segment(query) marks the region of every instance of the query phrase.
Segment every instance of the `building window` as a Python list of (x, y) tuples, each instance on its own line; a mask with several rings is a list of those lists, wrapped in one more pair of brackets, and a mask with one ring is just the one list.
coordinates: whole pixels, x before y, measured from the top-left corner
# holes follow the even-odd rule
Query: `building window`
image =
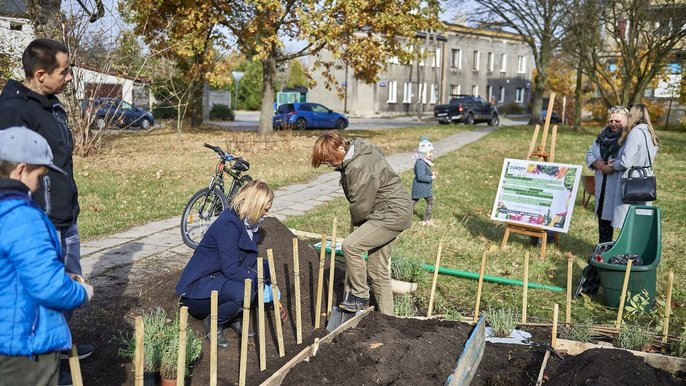
[(488, 52), (488, 58), (487, 69), (490, 73), (491, 72), (494, 70), (494, 53), (492, 52)]
[(480, 55), (479, 51), (476, 51), (476, 49), (473, 53), (473, 70), (478, 71), (479, 69)]
[(403, 103), (404, 103), (408, 104), (412, 102), (412, 84), (408, 82), (404, 82), (403, 99)]
[(432, 83), (431, 86), (430, 94), (430, 98), (429, 103), (431, 104), (435, 104), (437, 100), (438, 93), (438, 89), (436, 85)]
[(460, 95), (461, 93), (461, 85), (451, 85), (450, 88), (450, 95)]
[(517, 72), (520, 73), (525, 73), (526, 71), (526, 64), (525, 57), (523, 56), (518, 56), (517, 59)]
[(505, 87), (501, 86), (499, 89), (499, 96), (500, 94), (499, 101), (500, 103), (504, 103), (505, 99)]
[(397, 56), (392, 56), (388, 58), (388, 63), (393, 64), (399, 64), (399, 60)]
[(388, 84), (388, 98), (387, 103), (392, 104), (397, 103), (397, 81), (389, 81)]
[(422, 46), (419, 51), (420, 60), (419, 63), (420, 66), (425, 66), (426, 60), (425, 54), (426, 54), (425, 50)]
[(487, 94), (488, 102), (490, 103), (493, 97), (493, 87), (489, 85), (488, 87), (487, 85)]
[(453, 68), (462, 69), (462, 50), (460, 49), (452, 49), (451, 62), (451, 67)]
[(420, 83), (419, 85), (418, 83), (419, 91), (419, 96), (422, 104), (426, 104), (427, 98), (427, 83)]
[(472, 88), (472, 96), (479, 96), (478, 91), (478, 87), (477, 85), (473, 85)]
[(516, 92), (515, 101), (517, 103), (523, 103), (524, 101), (524, 89), (522, 88), (516, 88)]
[(441, 49), (437, 47), (434, 53), (432, 63), (432, 67), (436, 67), (440, 68), (441, 66)]
[(506, 72), (507, 59), (507, 55), (504, 53), (503, 52), (500, 56), (500, 65), (501, 63), (500, 70), (502, 72)]

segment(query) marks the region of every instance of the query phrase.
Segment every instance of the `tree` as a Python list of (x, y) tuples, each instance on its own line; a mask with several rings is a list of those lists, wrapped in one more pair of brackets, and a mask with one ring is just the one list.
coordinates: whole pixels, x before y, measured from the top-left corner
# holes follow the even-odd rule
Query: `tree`
[(508, 28), (522, 35), (532, 51), (536, 67), (536, 73), (534, 78), (532, 107), (530, 123), (539, 122), (542, 108), (542, 100), (547, 81), (550, 61), (560, 44), (566, 18), (568, 17), (570, 0), (474, 0), (483, 11), (479, 12), (477, 17), (482, 26), (491, 26)]
[(306, 87), (309, 85), (307, 72), (305, 68), (299, 59), (294, 59), (289, 62), (288, 71), (288, 76), (286, 84), (286, 87), (291, 88), (302, 87)]
[(646, 89), (670, 60), (674, 60), (679, 45), (686, 36), (686, 4), (680, 0), (664, 0), (657, 2), (646, 0), (619, 0), (611, 2), (605, 2), (598, 0), (586, 0), (582, 4), (586, 10), (580, 17), (579, 28), (592, 29), (600, 32), (591, 34), (587, 33), (581, 41), (585, 49), (571, 50), (585, 75), (591, 80), (600, 96), (608, 106), (615, 105), (626, 105), (639, 103)]
[[(255, 0), (248, 2), (220, 2), (209, 0), (188, 1), (184, 0), (141, 1), (131, 1), (132, 21), (149, 42), (158, 39), (168, 44), (176, 44), (178, 39), (185, 40), (205, 36), (213, 43), (226, 50), (237, 49), (246, 59), (259, 61), (262, 65), (263, 83), (259, 133), (265, 134), (271, 133), (275, 82), (277, 74), (277, 64), (308, 55), (315, 55), (326, 49), (331, 53), (333, 60), (316, 57), (315, 67), (324, 69), (324, 76), (330, 75), (328, 70), (337, 65), (335, 61), (340, 59), (353, 70), (357, 79), (373, 82), (385, 65), (386, 59), (393, 56), (409, 60), (409, 54), (402, 49), (401, 37), (413, 39), (417, 31), (426, 30), (437, 26), (438, 1), (432, 0), (428, 3), (418, 0), (398, 1), (376, 0), (319, 1), (315, 0)], [(306, 45), (294, 52), (286, 52), (283, 41), (288, 39), (304, 41)], [(169, 23), (173, 19), (172, 28), (159, 39), (160, 33)]]

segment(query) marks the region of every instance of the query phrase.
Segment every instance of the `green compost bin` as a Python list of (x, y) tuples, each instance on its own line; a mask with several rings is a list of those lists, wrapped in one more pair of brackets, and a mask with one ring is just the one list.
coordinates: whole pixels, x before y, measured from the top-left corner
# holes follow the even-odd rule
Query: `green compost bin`
[(618, 309), (627, 265), (611, 264), (607, 262), (614, 256), (625, 254), (633, 254), (641, 256), (644, 265), (632, 266), (627, 289), (632, 294), (640, 293), (644, 288), (649, 296), (650, 301), (648, 307), (652, 307), (656, 289), (656, 277), (657, 267), (661, 259), (661, 235), (660, 208), (651, 206), (630, 206), (618, 239), (612, 247), (601, 255), (602, 261), (590, 260), (590, 264), (597, 268), (600, 283), (604, 289), (604, 304)]

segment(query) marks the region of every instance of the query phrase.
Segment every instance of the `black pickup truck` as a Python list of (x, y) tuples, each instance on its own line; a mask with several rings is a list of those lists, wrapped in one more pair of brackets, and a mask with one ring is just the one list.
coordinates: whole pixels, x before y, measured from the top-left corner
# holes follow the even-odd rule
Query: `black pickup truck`
[(448, 104), (434, 106), (434, 118), (441, 124), (452, 122), (456, 123), (463, 122), (470, 125), (480, 122), (486, 122), (491, 126), (499, 126), (499, 117), (496, 107), (492, 105), (480, 97), (475, 97), (467, 95), (455, 95)]

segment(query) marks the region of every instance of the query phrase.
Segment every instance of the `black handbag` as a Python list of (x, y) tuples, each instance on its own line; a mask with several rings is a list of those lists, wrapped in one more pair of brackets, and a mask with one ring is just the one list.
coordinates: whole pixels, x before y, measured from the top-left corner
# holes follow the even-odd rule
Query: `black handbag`
[(647, 138), (642, 129), (641, 131), (644, 136), (650, 165), (641, 167), (633, 167), (629, 169), (626, 177), (622, 178), (623, 191), (622, 198), (623, 202), (648, 202), (656, 200), (656, 179), (652, 172), (652, 161), (648, 149)]

